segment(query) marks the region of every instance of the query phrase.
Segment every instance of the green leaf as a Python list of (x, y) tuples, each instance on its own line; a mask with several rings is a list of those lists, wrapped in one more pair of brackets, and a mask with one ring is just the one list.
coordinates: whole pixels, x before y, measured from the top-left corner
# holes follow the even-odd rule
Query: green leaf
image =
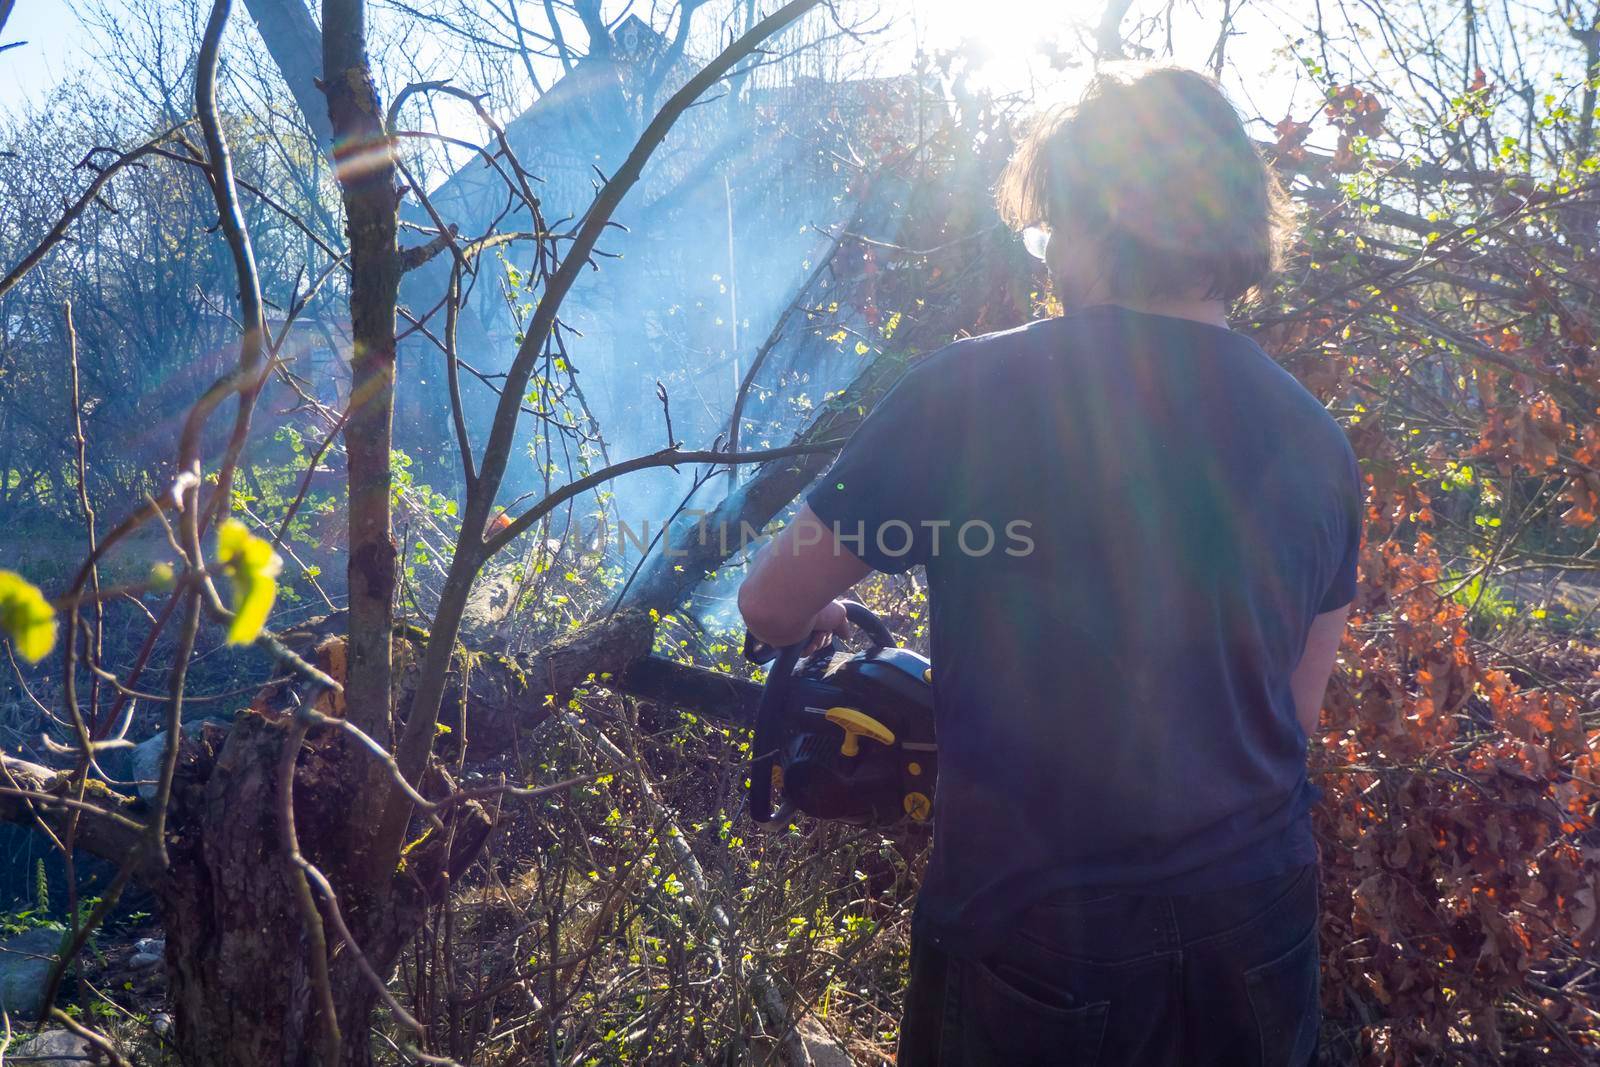
[(151, 590), (157, 592), (165, 592), (171, 590), (175, 584), (175, 572), (171, 563), (165, 562), (157, 562), (151, 566), (148, 578), (148, 583)]
[(282, 568), (282, 560), (267, 541), (255, 536), (237, 519), (227, 519), (218, 529), (218, 554), (223, 572), (231, 578), (233, 589), (232, 607), (234, 618), (228, 629), (227, 640), (229, 644), (247, 644), (255, 640), (263, 628), (274, 603), (278, 588), (277, 577)]
[(38, 588), (14, 572), (0, 569), (0, 630), (9, 637), (17, 651), (26, 660), (34, 664), (49, 654), (56, 641), (57, 624), (55, 611)]

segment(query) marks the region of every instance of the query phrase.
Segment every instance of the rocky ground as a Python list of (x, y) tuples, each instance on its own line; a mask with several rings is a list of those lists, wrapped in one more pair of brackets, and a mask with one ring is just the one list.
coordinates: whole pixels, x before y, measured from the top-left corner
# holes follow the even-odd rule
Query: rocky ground
[[(152, 1056), (139, 1062), (156, 1063), (171, 1021), (165, 1010), (164, 940), (153, 927), (113, 929), (96, 938), (91, 950), (83, 953), (81, 969), (66, 979), (56, 1005), (81, 1019), (88, 1015), (97, 1029), (114, 1031), (127, 1042), (148, 1048)], [(0, 942), (0, 999), (9, 1027), (9, 1045), (0, 1052), (0, 1063), (47, 1067), (106, 1062), (89, 1042), (50, 1020), (36, 1033), (43, 994), (52, 959), (67, 933), (61, 925), (49, 924), (24, 931)]]

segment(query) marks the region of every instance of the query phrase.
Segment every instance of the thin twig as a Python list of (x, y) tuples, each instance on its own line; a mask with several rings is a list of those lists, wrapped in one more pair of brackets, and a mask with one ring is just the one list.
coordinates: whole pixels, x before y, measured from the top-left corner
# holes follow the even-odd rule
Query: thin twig
[(293, 795), (294, 772), (299, 751), (309, 728), (306, 723), (297, 721), (290, 725), (283, 744), (277, 771), (276, 801), (281, 841), (290, 865), (290, 880), (308, 942), (308, 958), (313, 989), (318, 1000), (322, 1037), (322, 1063), (329, 1065), (338, 1064), (342, 1040), (328, 967), (328, 950), (321, 917), (311, 893), (306, 871), (309, 865), (300, 853), (295, 826)]

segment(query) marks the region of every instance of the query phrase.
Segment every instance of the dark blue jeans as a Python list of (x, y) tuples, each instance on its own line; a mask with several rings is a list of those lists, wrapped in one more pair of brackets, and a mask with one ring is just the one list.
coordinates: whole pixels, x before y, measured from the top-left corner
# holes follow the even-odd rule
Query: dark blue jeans
[(1218, 892), (1178, 896), (1147, 896), (1086, 891), (1056, 896), (1026, 912), (1002, 945), (979, 961), (950, 957), (915, 937), (897, 1067), (1020, 1067), (1031, 1064), (1075, 1067), (1304, 1067), (1315, 1060), (1319, 1026), (1318, 881), (1315, 864), (1282, 876)]

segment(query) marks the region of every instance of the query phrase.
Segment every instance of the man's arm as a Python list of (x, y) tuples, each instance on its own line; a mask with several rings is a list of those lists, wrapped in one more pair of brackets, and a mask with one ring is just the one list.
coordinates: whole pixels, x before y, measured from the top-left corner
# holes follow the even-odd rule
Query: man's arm
[[(948, 510), (939, 504), (940, 484), (931, 474), (951, 466), (941, 452), (949, 435), (929, 435), (928, 426), (949, 426), (950, 387), (946, 365), (936, 353), (902, 376), (865, 418), (787, 527), (757, 555), (738, 594), (739, 607), (751, 634), (774, 647), (797, 643), (816, 633), (806, 651), (819, 647), (830, 633), (848, 634), (844, 608), (833, 600), (873, 570), (896, 574), (925, 561), (923, 547), (917, 540), (898, 556), (880, 549), (878, 534), (891, 522), (920, 531), (922, 520)], [(847, 551), (840, 538), (856, 547)]]
[(1348, 603), (1338, 608), (1318, 615), (1313, 620), (1301, 659), (1291, 676), (1291, 685), (1297, 717), (1307, 736), (1313, 734), (1317, 726), (1323, 700), (1341, 641), (1350, 607)]
[(776, 647), (797, 643), (816, 631), (846, 635), (847, 629), (843, 610), (833, 600), (870, 573), (871, 567), (839, 544), (831, 529), (818, 518), (808, 504), (802, 506), (794, 521), (758, 553), (738, 593), (738, 606), (749, 631), (757, 638)]

